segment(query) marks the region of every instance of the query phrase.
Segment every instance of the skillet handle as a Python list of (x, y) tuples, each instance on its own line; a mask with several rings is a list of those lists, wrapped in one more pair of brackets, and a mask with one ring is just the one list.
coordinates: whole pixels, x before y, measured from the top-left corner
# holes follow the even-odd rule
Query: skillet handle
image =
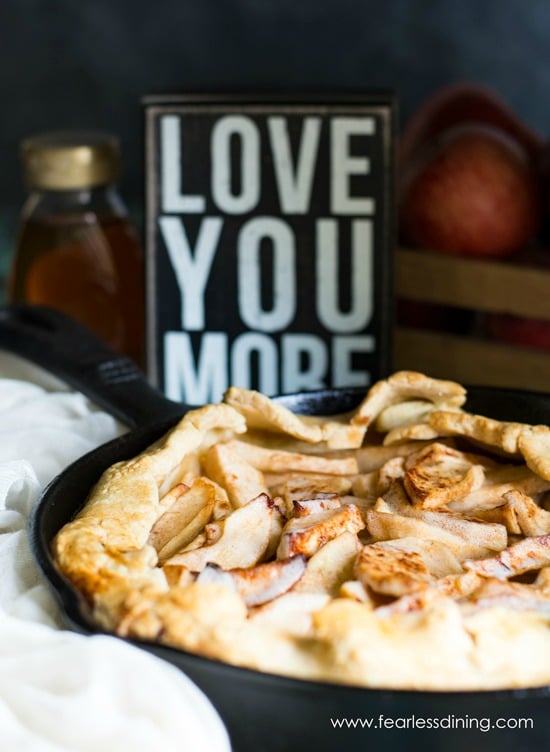
[(166, 398), (146, 381), (145, 376), (131, 359), (114, 353), (86, 328), (64, 314), (48, 307), (18, 304), (0, 308), (0, 347), (28, 359), (57, 376), (73, 387), (82, 392), (99, 406), (131, 428), (180, 416), (185, 412), (186, 406)]

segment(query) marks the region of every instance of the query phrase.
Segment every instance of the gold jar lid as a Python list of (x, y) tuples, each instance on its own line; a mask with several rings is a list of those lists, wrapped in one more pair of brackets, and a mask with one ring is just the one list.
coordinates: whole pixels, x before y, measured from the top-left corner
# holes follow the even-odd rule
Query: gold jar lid
[(27, 184), (31, 189), (54, 190), (64, 190), (87, 189), (116, 182), (120, 175), (120, 151), (117, 139), (109, 134), (91, 131), (60, 131), (33, 136), (23, 141), (21, 147), (24, 173)]

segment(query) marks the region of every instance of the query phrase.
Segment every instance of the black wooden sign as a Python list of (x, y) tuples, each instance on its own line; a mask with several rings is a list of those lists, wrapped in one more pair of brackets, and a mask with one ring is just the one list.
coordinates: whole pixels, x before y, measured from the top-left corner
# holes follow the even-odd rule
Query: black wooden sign
[(257, 96), (177, 96), (149, 97), (145, 99), (146, 145), (147, 346), (149, 377), (170, 397), (193, 405), (218, 400), (230, 384), (257, 389), (268, 395), (327, 387), (366, 386), (388, 371), (391, 343), (393, 224), (393, 98), (389, 95), (362, 94), (350, 96), (261, 97)]

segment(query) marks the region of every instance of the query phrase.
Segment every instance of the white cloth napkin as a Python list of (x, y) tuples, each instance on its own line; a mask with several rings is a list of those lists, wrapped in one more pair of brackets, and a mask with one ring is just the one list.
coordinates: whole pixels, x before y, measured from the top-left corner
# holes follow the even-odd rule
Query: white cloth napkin
[(10, 354), (0, 352), (0, 749), (4, 752), (173, 752), (229, 752), (230, 746), (225, 728), (212, 705), (198, 688), (178, 670), (167, 663), (112, 636), (85, 637), (63, 630), (59, 611), (32, 558), (26, 528), (29, 512), (37, 501), (41, 488), (70, 462), (96, 446), (122, 433), (124, 428), (81, 395), (34, 366)]

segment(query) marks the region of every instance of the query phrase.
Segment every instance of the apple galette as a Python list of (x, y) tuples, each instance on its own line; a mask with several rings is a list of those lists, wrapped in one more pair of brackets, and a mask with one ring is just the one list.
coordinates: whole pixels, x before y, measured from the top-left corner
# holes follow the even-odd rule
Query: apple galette
[(172, 431), (136, 458), (114, 465), (103, 474), (80, 513), (57, 534), (53, 548), (58, 568), (85, 598), (98, 625), (125, 637), (154, 641), (249, 668), (303, 678), (377, 687), (432, 689), (463, 689), (532, 686), (550, 683), (550, 474), (550, 428), (495, 420), (463, 411), (466, 393), (460, 385), (402, 371), (374, 385), (352, 413), (324, 418), (298, 415), (257, 392), (231, 387), (222, 402), (188, 412)]

